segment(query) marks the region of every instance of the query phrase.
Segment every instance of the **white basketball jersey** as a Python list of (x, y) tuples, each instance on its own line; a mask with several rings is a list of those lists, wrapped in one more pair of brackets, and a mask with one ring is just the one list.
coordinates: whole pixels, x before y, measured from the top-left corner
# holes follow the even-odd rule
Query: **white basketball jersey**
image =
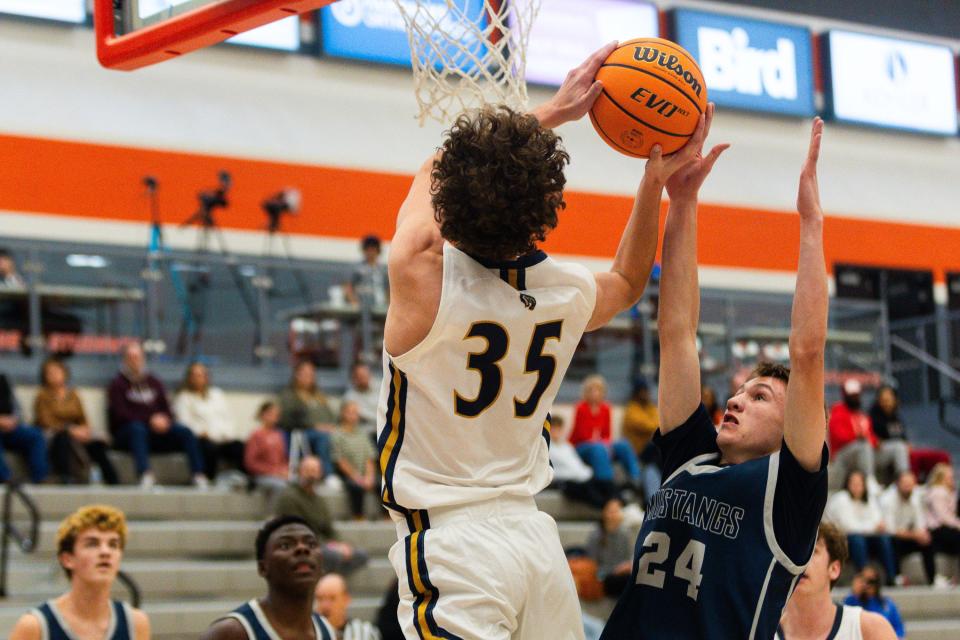
[(533, 496), (550, 483), (548, 413), (595, 305), (596, 287), (593, 275), (582, 265), (556, 262), (540, 251), (506, 263), (478, 261), (450, 244), (444, 244), (442, 297), (434, 324), (423, 341), (403, 355), (392, 357), (384, 352), (384, 380), (379, 404), (378, 443), (384, 503), (399, 512), (471, 503), (506, 495)]
[[(837, 610), (834, 627), (833, 627), (825, 640), (863, 640), (861, 625), (861, 619), (862, 607), (843, 605), (836, 605)], [(779, 630), (774, 640), (789, 640)]]

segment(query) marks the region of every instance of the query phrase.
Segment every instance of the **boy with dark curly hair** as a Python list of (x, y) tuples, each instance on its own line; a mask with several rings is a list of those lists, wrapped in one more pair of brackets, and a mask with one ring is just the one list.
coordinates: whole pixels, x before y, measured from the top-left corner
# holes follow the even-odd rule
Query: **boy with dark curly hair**
[(537, 510), (533, 497), (552, 480), (548, 451), (550, 432), (549, 411), (582, 333), (601, 327), (640, 298), (655, 259), (661, 193), (670, 175), (693, 160), (703, 141), (705, 119), (685, 148), (668, 158), (653, 150), (611, 270), (594, 276), (582, 265), (554, 261), (537, 247), (557, 224), (563, 204), (564, 170), (569, 158), (553, 128), (584, 117), (603, 88), (594, 73), (617, 44), (612, 42), (569, 73), (555, 97), (529, 114), (491, 107), (456, 119), (437, 153), (422, 166), (400, 211), (388, 261), (391, 303), (385, 327), (384, 384), (381, 394), (378, 438), (383, 500), (397, 525), (399, 539), (389, 555), (400, 580), (399, 619), (407, 638), (561, 639), (583, 638), (580, 606), (553, 519)]

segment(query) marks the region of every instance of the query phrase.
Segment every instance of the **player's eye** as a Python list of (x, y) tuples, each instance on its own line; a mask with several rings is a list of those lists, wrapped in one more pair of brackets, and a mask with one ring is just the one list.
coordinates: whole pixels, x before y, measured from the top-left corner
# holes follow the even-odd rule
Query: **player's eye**
[(766, 398), (764, 394), (763, 393), (759, 393), (754, 395), (754, 400), (765, 400)]

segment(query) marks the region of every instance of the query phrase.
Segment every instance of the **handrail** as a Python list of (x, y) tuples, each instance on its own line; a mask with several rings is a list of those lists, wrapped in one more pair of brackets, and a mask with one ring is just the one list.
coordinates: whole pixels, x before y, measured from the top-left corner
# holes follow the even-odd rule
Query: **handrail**
[(133, 577), (121, 570), (117, 575), (117, 580), (124, 585), (130, 595), (130, 604), (135, 608), (139, 608), (141, 604), (142, 598), (141, 592), (138, 585)]
[[(7, 485), (3, 500), (3, 509), (0, 538), (0, 597), (7, 597), (7, 580), (9, 557), (9, 542), (11, 537), (25, 553), (31, 553), (36, 549), (39, 538), (40, 520), (40, 514), (35, 502), (23, 489), (17, 481), (9, 480)], [(30, 528), (29, 535), (24, 535), (14, 524), (12, 520), (12, 509), (14, 496), (19, 497), (30, 516)]]
[(895, 346), (923, 363), (939, 372), (957, 383), (960, 383), (960, 371), (954, 368), (947, 363), (933, 356), (902, 338), (892, 333), (889, 338), (891, 346)]

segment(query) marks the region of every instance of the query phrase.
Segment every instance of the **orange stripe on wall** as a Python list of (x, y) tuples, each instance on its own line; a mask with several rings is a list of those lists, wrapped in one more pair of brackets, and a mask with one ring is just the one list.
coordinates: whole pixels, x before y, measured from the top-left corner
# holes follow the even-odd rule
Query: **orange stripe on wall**
[[(369, 232), (391, 237), (396, 213), (409, 187), (410, 177), (396, 174), (24, 137), (0, 135), (0, 209), (104, 219), (148, 222), (149, 204), (141, 179), (150, 174), (160, 180), (159, 201), (163, 223), (176, 225), (197, 209), (196, 191), (215, 187), (218, 170), (230, 170), (234, 180), (229, 210), (218, 212), (218, 222), (227, 229), (262, 230), (265, 220), (259, 205), (263, 199), (285, 187), (298, 187), (303, 193), (302, 213), (284, 220), (284, 229), (292, 233), (355, 239)], [(932, 270), (941, 282), (945, 270), (960, 270), (960, 229), (828, 216), (825, 225), (825, 249), (828, 263), (843, 262)], [(782, 271), (795, 271), (799, 238), (797, 214), (717, 205), (701, 205), (699, 216), (699, 262), (705, 266)], [(566, 196), (568, 206), (546, 244), (547, 251), (596, 257), (613, 257), (632, 205), (629, 197), (570, 191)]]

